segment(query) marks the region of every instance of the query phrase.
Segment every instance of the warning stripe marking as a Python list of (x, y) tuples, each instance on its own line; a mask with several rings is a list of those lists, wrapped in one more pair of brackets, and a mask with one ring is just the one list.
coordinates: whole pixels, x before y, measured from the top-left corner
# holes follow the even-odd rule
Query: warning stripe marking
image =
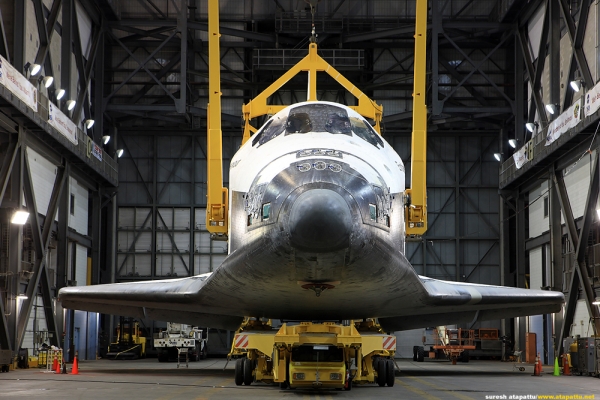
[(396, 348), (396, 340), (395, 336), (388, 336), (383, 338), (383, 349), (387, 350), (391, 350)]
[(243, 335), (239, 335), (236, 337), (235, 346), (237, 348), (245, 348), (248, 346), (248, 342), (249, 340), (248, 335), (245, 335), (241, 334)]

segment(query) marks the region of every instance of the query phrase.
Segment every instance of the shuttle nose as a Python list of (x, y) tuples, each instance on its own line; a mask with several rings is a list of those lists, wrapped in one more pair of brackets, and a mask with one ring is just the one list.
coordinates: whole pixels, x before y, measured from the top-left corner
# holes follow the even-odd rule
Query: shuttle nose
[(294, 247), (306, 251), (326, 252), (339, 250), (349, 246), (349, 240), (352, 227), (352, 216), (349, 206), (341, 195), (331, 190), (323, 189), (312, 189), (302, 194), (297, 198), (292, 206), (289, 219), (291, 243)]

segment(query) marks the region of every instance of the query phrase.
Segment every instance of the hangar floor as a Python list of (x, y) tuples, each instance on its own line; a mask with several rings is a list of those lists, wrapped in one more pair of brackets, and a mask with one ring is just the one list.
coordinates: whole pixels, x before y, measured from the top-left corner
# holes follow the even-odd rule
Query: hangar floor
[[(0, 399), (27, 398), (104, 400), (117, 398), (126, 399), (245, 399), (397, 399), (401, 398), (434, 400), (439, 399), (461, 400), (503, 398), (524, 399), (546, 398), (567, 399), (600, 399), (600, 380), (592, 377), (578, 376), (552, 376), (551, 366), (544, 366), (542, 377), (532, 377), (533, 366), (524, 364), (526, 370), (520, 373), (514, 364), (495, 361), (474, 361), (453, 365), (449, 362), (432, 360), (418, 363), (407, 360), (396, 360), (402, 372), (397, 372), (394, 387), (379, 387), (375, 385), (355, 386), (351, 391), (281, 390), (276, 385), (254, 384), (249, 387), (234, 385), (234, 363), (230, 362), (224, 371), (226, 359), (211, 359), (190, 363), (188, 368), (177, 368), (176, 363), (158, 363), (156, 359), (128, 361), (114, 361), (106, 360), (79, 362), (79, 375), (57, 375), (38, 369), (18, 370), (0, 374)], [(557, 397), (541, 397), (547, 395)]]

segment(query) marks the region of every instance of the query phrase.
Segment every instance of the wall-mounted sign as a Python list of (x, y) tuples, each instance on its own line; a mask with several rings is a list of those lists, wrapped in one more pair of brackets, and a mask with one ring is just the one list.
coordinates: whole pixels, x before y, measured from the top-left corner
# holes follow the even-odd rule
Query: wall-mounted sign
[(77, 133), (77, 129), (75, 123), (61, 111), (53, 103), (49, 102), (49, 106), (48, 123), (51, 125), (71, 142), (76, 145), (78, 144)]
[(90, 137), (87, 137), (87, 155), (89, 159), (92, 155), (98, 159), (98, 160), (102, 161), (103, 157), (103, 152), (102, 148), (95, 143)]
[(566, 111), (561, 114), (549, 125), (547, 134), (546, 145), (547, 147), (549, 145), (570, 129), (576, 126), (581, 120), (581, 98), (570, 107)]
[(37, 88), (33, 85), (16, 69), (4, 58), (0, 55), (0, 83), (9, 90), (35, 112), (37, 112), (38, 108), (37, 106), (38, 94)]
[(592, 88), (586, 92), (585, 97), (585, 109), (584, 109), (586, 117), (596, 112), (600, 107), (600, 82)]

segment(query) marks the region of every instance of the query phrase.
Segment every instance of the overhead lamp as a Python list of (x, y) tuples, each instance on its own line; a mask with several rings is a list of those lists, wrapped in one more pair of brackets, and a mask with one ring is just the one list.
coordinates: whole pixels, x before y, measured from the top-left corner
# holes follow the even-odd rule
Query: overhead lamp
[(16, 210), (13, 214), (13, 215), (11, 219), (11, 223), (18, 225), (23, 225), (26, 223), (30, 213), (24, 210)]
[(584, 87), (584, 81), (580, 79), (577, 79), (570, 82), (571, 89), (572, 88), (575, 92), (579, 92), (582, 87), (583, 85)]
[(53, 83), (54, 78), (51, 76), (41, 76), (40, 79), (40, 83), (42, 83), (43, 84), (45, 88), (49, 88)]
[(502, 153), (494, 153), (494, 157), (497, 161), (501, 161), (502, 155)]
[(525, 124), (526, 129), (530, 132), (533, 133), (538, 126), (539, 126), (537, 122), (529, 122)]
[(57, 91), (56, 98), (58, 100), (59, 100), (63, 98), (66, 92), (64, 89), (60, 89)]
[(17, 300), (24, 300), (28, 299), (28, 296), (25, 294), (19, 294), (16, 296)]
[(518, 140), (516, 139), (509, 139), (508, 141), (509, 145), (513, 148), (516, 148), (518, 144)]
[(86, 128), (87, 129), (91, 129), (95, 122), (95, 120), (91, 119), (87, 119), (87, 121), (86, 119), (84, 123)]
[(41, 70), (41, 65), (39, 64), (35, 64), (35, 63), (31, 65), (31, 76), (34, 76), (38, 74)]
[(103, 144), (106, 145), (110, 140), (110, 136), (108, 135), (104, 135), (102, 138)]
[(557, 110), (557, 106), (554, 104), (546, 104), (545, 107), (548, 113), (552, 114), (552, 115), (556, 113)]
[(76, 103), (76, 101), (71, 99), (69, 100), (67, 100), (66, 105), (67, 105), (67, 109), (70, 111), (75, 107)]
[(124, 151), (123, 149), (118, 149), (116, 152), (117, 157), (119, 158), (123, 155)]
[(39, 73), (41, 69), (41, 65), (39, 64), (33, 64), (29, 62), (28, 62), (24, 65), (24, 69), (25, 75), (28, 71), (30, 74), (30, 76), (34, 76), (38, 74)]
[(594, 302), (591, 303), (594, 305), (600, 305), (600, 297), (596, 297)]

